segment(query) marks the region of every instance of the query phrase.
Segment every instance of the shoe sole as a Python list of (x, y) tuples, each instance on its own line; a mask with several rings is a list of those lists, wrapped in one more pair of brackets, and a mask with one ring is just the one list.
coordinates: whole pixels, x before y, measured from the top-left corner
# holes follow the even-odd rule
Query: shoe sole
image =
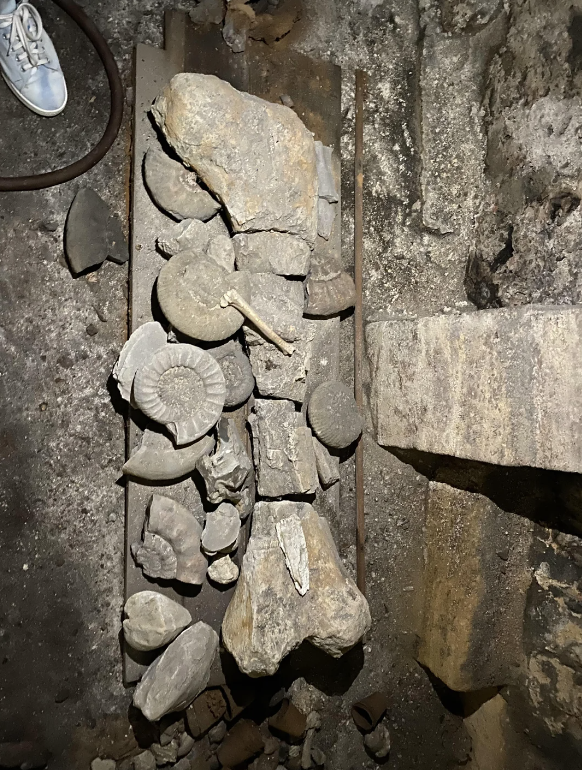
[(2, 76), (5, 82), (14, 95), (27, 107), (32, 111), (37, 114), (44, 117), (51, 117), (59, 115), (65, 108), (68, 101), (68, 93), (66, 83), (65, 84), (65, 97), (62, 106), (56, 110), (51, 111), (47, 110), (43, 110), (35, 105), (23, 96), (7, 77), (3, 71)]

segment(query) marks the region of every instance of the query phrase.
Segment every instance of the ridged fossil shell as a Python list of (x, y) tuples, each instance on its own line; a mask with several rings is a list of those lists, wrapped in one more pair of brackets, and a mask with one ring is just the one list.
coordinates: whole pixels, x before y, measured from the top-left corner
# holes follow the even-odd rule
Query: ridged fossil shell
[(350, 275), (342, 270), (329, 277), (321, 278), (310, 276), (305, 283), (306, 300), (305, 305), (305, 314), (312, 316), (328, 317), (340, 313), (355, 304), (355, 287), (354, 282)]
[(218, 421), (223, 408), (226, 392), (225, 379), (217, 362), (205, 351), (189, 344), (168, 344), (154, 355), (149, 363), (139, 370), (134, 381), (134, 396), (137, 406), (145, 415), (167, 427), (179, 445), (190, 443), (201, 437)]
[(225, 378), (226, 390), (225, 406), (230, 408), (238, 406), (246, 402), (252, 393), (255, 383), (249, 359), (243, 351), (240, 343), (231, 340), (224, 344), (208, 351), (219, 364)]
[(213, 450), (215, 443), (214, 438), (210, 436), (204, 436), (192, 444), (177, 448), (169, 437), (162, 433), (146, 429), (143, 436), (141, 445), (132, 455), (122, 468), (123, 474), (147, 481), (169, 481), (178, 479), (191, 473), (195, 468), (198, 461)]
[(332, 380), (320, 384), (313, 392), (309, 401), (307, 412), (312, 429), (319, 440), (327, 446), (338, 449), (345, 448), (354, 442), (360, 435), (362, 431), (362, 420), (352, 393), (346, 385), (338, 381)]
[(160, 306), (166, 318), (176, 329), (192, 338), (207, 341), (220, 341), (232, 336), (242, 325), (244, 318), (240, 312), (232, 307), (221, 308), (220, 298), (230, 289), (235, 289), (246, 301), (250, 301), (250, 287), (248, 274), (242, 271), (230, 273), (210, 259), (189, 251), (176, 254), (161, 269), (157, 283), (157, 293)]

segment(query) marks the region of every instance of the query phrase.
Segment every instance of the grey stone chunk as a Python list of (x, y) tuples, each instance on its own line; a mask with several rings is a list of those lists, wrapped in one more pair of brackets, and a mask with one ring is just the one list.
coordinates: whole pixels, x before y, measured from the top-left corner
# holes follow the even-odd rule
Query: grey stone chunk
[(208, 569), (208, 578), (215, 582), (223, 585), (227, 585), (236, 581), (239, 575), (239, 568), (227, 554), (214, 560), (210, 565)]
[(144, 527), (143, 541), (132, 545), (131, 550), (136, 561), (142, 568), (145, 574), (153, 578), (172, 579), (191, 584), (201, 585), (206, 575), (207, 562), (200, 550), (201, 527), (197, 520), (186, 508), (170, 498), (154, 494), (151, 499)]
[(331, 455), (327, 448), (314, 436), (313, 437), (315, 458), (317, 471), (320, 483), (323, 488), (327, 488), (335, 483), (339, 480), (339, 459), (335, 456)]
[(151, 751), (147, 750), (133, 757), (133, 764), (132, 766), (133, 770), (155, 770), (156, 766), (156, 760), (154, 756)]
[(256, 399), (249, 421), (252, 431), (254, 460), (257, 471), (257, 490), (259, 495), (272, 498), (296, 494), (310, 494), (315, 492), (317, 487), (317, 476), (312, 435), (302, 415), (296, 412), (292, 401)]
[[(290, 342), (300, 339), (303, 323), (304, 294), (301, 282), (288, 280), (284, 277), (270, 273), (255, 273), (251, 279), (251, 305), (263, 321), (284, 339)], [(260, 334), (249, 327), (245, 327), (245, 334), (247, 342)], [(264, 338), (261, 334), (260, 339), (269, 345)]]
[(210, 742), (214, 744), (217, 744), (221, 742), (225, 736), (227, 731), (227, 727), (225, 721), (221, 721), (209, 730), (208, 735)]
[(161, 149), (157, 147), (151, 147), (146, 154), (144, 162), (144, 175), (146, 186), (155, 203), (163, 210), (178, 220), (189, 219), (207, 220), (214, 216), (220, 208), (220, 204), (197, 184), (197, 177), (195, 173), (187, 169), (179, 162), (171, 158)]
[[(306, 639), (332, 656), (339, 657), (356, 643), (370, 627), (370, 614), (367, 602), (343, 568), (326, 521), (307, 503), (282, 502), (260, 502), (255, 506), (252, 534), (244, 557), (240, 576), (222, 625), (223, 640), (227, 649), (234, 657), (241, 671), (252, 676), (273, 675), (283, 658)], [(303, 597), (296, 590), (286, 565), (276, 532), (276, 524), (293, 515), (299, 517), (307, 546), (310, 578), (310, 588)]]
[(226, 388), (225, 407), (231, 408), (242, 404), (248, 400), (255, 386), (255, 381), (249, 359), (243, 351), (240, 343), (232, 339), (222, 345), (207, 350), (219, 364), (225, 379)]
[(234, 53), (242, 53), (245, 49), (249, 32), (255, 21), (255, 13), (252, 7), (242, 2), (238, 2), (234, 1), (228, 3), (222, 34), (224, 40)]
[(573, 307), (531, 306), (470, 313), (460, 316), (445, 316), (378, 322), (368, 326), (368, 346), (372, 367), (372, 409), (378, 443), (510, 466), (530, 466), (579, 473), (582, 469), (582, 390), (577, 386), (582, 377), (582, 309)]
[(129, 402), (131, 397), (133, 382), (137, 371), (152, 359), (155, 353), (167, 344), (167, 336), (162, 326), (156, 320), (144, 324), (134, 331), (122, 349), (113, 370), (112, 375), (117, 382), (119, 391), (122, 397)]
[(531, 575), (529, 556), (532, 539), (532, 524), (524, 517), (501, 510), (486, 497), (436, 482), (430, 482), (427, 504), (426, 526), (424, 610), (419, 632), (418, 660), (449, 687), (457, 691), (471, 691), (518, 682), (520, 676), (524, 645), (523, 621)]
[(178, 757), (185, 757), (194, 747), (196, 742), (194, 738), (186, 732), (182, 732), (179, 739), (179, 745), (177, 753)]
[(153, 106), (154, 117), (170, 144), (188, 165), (196, 170), (204, 182), (224, 204), (235, 232), (275, 230), (295, 234), (313, 245), (317, 232), (317, 197), (318, 185), (313, 137), (294, 112), (285, 107), (236, 90), (227, 83), (211, 75), (183, 73), (175, 76)]
[(189, 13), (191, 21), (197, 24), (221, 24), (225, 14), (225, 7), (224, 0), (201, 0)]
[(215, 262), (229, 272), (235, 271), (235, 254), (233, 242), (228, 234), (218, 234), (210, 238), (206, 252), (207, 257)]
[(304, 276), (308, 274), (311, 257), (311, 250), (309, 246), (304, 240), (285, 233), (271, 232), (260, 232), (256, 233), (241, 233), (234, 236), (233, 240), (236, 257), (236, 265), (238, 270), (246, 270), (252, 273), (266, 273), (270, 272), (284, 276)]
[(213, 450), (215, 442), (211, 436), (205, 436), (192, 444), (176, 447), (171, 439), (162, 432), (146, 429), (143, 435), (141, 445), (121, 469), (125, 475), (148, 481), (169, 481), (181, 478), (191, 473), (202, 456), (208, 454)]
[(173, 739), (170, 743), (163, 745), (156, 743), (151, 744), (150, 749), (155, 759), (156, 766), (163, 766), (175, 763), (177, 759), (178, 742)]
[(199, 622), (181, 633), (170, 645), (160, 657), (150, 665), (137, 687), (134, 694), (133, 702), (150, 721), (156, 721), (166, 714), (186, 708), (207, 685), (210, 674), (210, 670), (218, 645), (218, 636), (212, 628), (203, 622)]
[(187, 219), (169, 226), (157, 239), (157, 245), (164, 255), (170, 257), (182, 251), (195, 251), (201, 254), (206, 254), (210, 241), (216, 236), (229, 236), (228, 230), (221, 216), (218, 214), (206, 222), (196, 219)]
[(81, 188), (74, 198), (68, 213), (65, 229), (65, 251), (72, 272), (75, 276), (91, 268), (99, 266), (107, 257), (119, 264), (127, 261), (129, 256), (127, 244), (118, 218), (113, 216), (108, 206), (92, 188)]
[(364, 743), (376, 759), (382, 759), (388, 756), (391, 747), (390, 734), (388, 727), (382, 722), (380, 722), (373, 731), (364, 736)]
[(142, 591), (130, 596), (125, 605), (124, 610), (127, 617), (123, 622), (124, 639), (136, 650), (152, 650), (164, 646), (174, 639), (192, 620), (189, 611), (176, 602), (166, 596), (154, 591)]
[(328, 240), (331, 235), (337, 210), (337, 204), (328, 202), (325, 198), (318, 198), (318, 234), (325, 239)]
[(320, 198), (324, 199), (330, 203), (337, 203), (339, 199), (338, 193), (336, 185), (332, 159), (333, 152), (332, 148), (325, 146), (319, 141), (315, 141), (316, 164), (318, 176), (319, 186), (318, 194)]
[(91, 770), (115, 770), (116, 766), (116, 762), (111, 759), (107, 759), (95, 758), (91, 763)]
[(253, 472), (253, 466), (239, 435), (234, 420), (222, 417), (218, 425), (216, 450), (214, 454), (202, 457), (197, 464), (197, 469), (204, 480), (208, 499), (212, 504), (217, 504), (225, 500), (238, 504), (243, 496), (243, 487)]
[(203, 550), (209, 555), (214, 555), (218, 553), (226, 553), (232, 551), (236, 546), (240, 530), (241, 522), (237, 509), (230, 503), (224, 502), (215, 510), (207, 513), (205, 526), (201, 540)]
[(302, 319), (298, 327), (298, 338), (294, 341), (295, 351), (291, 356), (287, 356), (270, 343), (245, 326), (245, 338), (247, 342), (250, 360), (258, 391), (261, 396), (294, 400), (300, 403), (304, 400), (308, 386), (310, 373), (325, 354), (321, 349), (320, 341), (328, 338), (331, 332), (335, 330), (338, 322), (337, 318), (325, 320)]

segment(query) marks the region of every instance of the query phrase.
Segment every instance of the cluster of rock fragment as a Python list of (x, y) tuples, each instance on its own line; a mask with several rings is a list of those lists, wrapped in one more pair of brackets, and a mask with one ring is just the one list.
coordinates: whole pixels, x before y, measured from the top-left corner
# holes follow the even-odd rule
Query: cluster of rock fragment
[[(125, 346), (113, 371), (122, 396), (149, 419), (141, 444), (122, 469), (131, 478), (164, 485), (196, 472), (204, 482), (206, 514), (204, 522), (161, 490), (150, 498), (141, 540), (132, 545), (132, 555), (149, 578), (200, 585), (206, 580), (225, 585), (239, 580), (222, 625), (222, 640), (243, 673), (256, 677), (274, 674), (284, 656), (306, 639), (337, 658), (353, 646), (369, 628), (370, 617), (367, 603), (343, 568), (327, 523), (307, 501), (296, 501), (338, 481), (338, 457), (332, 453), (353, 443), (361, 433), (361, 421), (349, 390), (339, 382), (309, 382), (314, 348), (354, 299), (353, 282), (325, 249), (338, 209), (331, 150), (316, 142), (292, 110), (240, 92), (213, 76), (180, 74), (154, 103), (152, 114), (178, 160), (160, 147), (151, 147), (144, 160), (144, 179), (154, 202), (175, 220), (158, 239), (158, 248), (167, 258), (156, 283), (157, 299), (168, 326), (152, 321), (138, 328)], [(164, 650), (145, 673), (135, 692), (134, 702), (151, 721), (186, 708), (205, 691), (219, 643), (218, 634), (203, 622), (194, 623), (186, 609), (153, 590), (131, 596), (126, 604), (125, 639), (135, 650)], [(251, 407), (252, 460), (230, 411), (246, 403)], [(240, 568), (235, 559), (242, 523), (252, 514), (252, 534)]]

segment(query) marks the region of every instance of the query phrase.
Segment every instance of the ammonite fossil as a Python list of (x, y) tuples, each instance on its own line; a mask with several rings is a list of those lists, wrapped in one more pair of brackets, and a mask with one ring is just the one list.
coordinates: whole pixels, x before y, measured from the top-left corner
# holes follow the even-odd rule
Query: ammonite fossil
[(236, 407), (246, 402), (254, 389), (255, 381), (249, 360), (243, 351), (241, 344), (232, 339), (223, 345), (213, 348), (208, 351), (219, 364), (224, 375), (226, 383), (226, 390), (225, 407), (231, 408)]
[(226, 391), (225, 379), (216, 360), (204, 350), (188, 344), (168, 344), (154, 355), (149, 363), (139, 370), (134, 381), (134, 396), (136, 404), (143, 413), (155, 421), (165, 425), (175, 439), (178, 446), (194, 441), (209, 431), (219, 419), (223, 408)]
[(340, 449), (347, 447), (359, 437), (362, 431), (362, 420), (351, 390), (342, 382), (331, 380), (320, 384), (313, 392), (309, 401), (307, 412), (310, 423), (314, 433), (320, 441), (329, 447)]

